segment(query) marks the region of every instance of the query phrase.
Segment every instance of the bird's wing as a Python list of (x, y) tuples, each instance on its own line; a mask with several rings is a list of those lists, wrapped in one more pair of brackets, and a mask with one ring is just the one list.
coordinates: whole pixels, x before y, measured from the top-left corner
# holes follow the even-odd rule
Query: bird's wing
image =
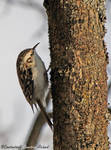
[(20, 70), (18, 71), (17, 69), (19, 81), (23, 92), (27, 100), (28, 101), (32, 108), (33, 110), (33, 96), (34, 86), (34, 82), (32, 74), (32, 72), (31, 68), (26, 69)]

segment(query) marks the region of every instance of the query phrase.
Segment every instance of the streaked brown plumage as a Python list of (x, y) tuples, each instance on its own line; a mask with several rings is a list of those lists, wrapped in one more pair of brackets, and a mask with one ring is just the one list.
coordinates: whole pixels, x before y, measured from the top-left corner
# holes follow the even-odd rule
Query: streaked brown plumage
[[(45, 94), (48, 88), (48, 81), (47, 72), (45, 66), (43, 62), (36, 52), (35, 49), (39, 43), (32, 48), (26, 49), (21, 52), (18, 56), (16, 65), (17, 69), (17, 71), (19, 82), (21, 86), (23, 92), (26, 98), (26, 99), (31, 106), (33, 111), (34, 111), (33, 106), (34, 104), (37, 109), (37, 105), (35, 104), (38, 104), (41, 109), (43, 109), (43, 103), (45, 96)], [(44, 114), (46, 118), (47, 117), (48, 117), (47, 114)], [(45, 113), (45, 110), (42, 110), (43, 114), (44, 113)], [(47, 118), (49, 122), (49, 118)], [(51, 126), (52, 126), (51, 122), (50, 122)]]
[(30, 49), (26, 50), (25, 50), (20, 53), (17, 60), (17, 73), (19, 77), (19, 81), (24, 94), (27, 100), (31, 106), (33, 110), (33, 104), (32, 100), (34, 85), (33, 77), (32, 75), (32, 71), (31, 67), (27, 67), (29, 66), (25, 64), (22, 64), (22, 61), (25, 56), (30, 50)]

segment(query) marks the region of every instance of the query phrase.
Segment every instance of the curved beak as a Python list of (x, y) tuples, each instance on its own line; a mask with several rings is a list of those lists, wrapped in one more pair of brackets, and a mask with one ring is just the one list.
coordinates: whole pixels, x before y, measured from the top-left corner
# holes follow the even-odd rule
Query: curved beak
[(35, 50), (35, 49), (40, 43), (41, 42), (38, 43), (31, 49)]

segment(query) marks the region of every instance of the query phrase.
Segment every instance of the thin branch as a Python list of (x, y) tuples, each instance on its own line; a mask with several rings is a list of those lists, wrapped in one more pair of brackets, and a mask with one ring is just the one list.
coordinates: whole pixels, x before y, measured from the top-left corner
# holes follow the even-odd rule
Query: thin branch
[[(46, 121), (43, 116), (42, 112), (40, 112), (35, 121), (29, 136), (28, 139), (26, 143), (26, 149), (24, 150), (29, 150), (28, 146), (29, 147), (34, 147), (29, 149), (32, 150), (33, 150), (37, 143), (41, 130), (43, 126)], [(46, 98), (46, 103), (48, 107), (49, 100), (51, 99), (51, 93), (49, 92)], [(50, 117), (50, 114), (49, 115)]]
[(42, 104), (40, 100), (37, 100), (37, 104), (38, 104), (40, 108), (42, 113), (43, 113), (44, 118), (47, 122), (52, 131), (53, 131), (53, 126), (52, 122), (51, 122), (49, 117), (46, 112), (45, 109)]
[[(43, 126), (46, 122), (43, 116), (42, 112), (40, 112), (35, 121), (32, 129), (27, 141), (26, 145), (26, 149), (24, 150), (29, 150), (29, 146), (30, 147), (34, 147), (30, 149), (31, 150), (35, 149), (34, 148), (37, 144), (37, 142), (39, 138), (39, 136), (41, 132)], [(47, 114), (50, 116), (51, 113)]]
[[(24, 150), (29, 150), (29, 148), (29, 147), (33, 147), (31, 146), (35, 147), (37, 143), (37, 141), (39, 137), (41, 130), (45, 122), (44, 118), (42, 113), (40, 112), (35, 121), (30, 134), (27, 141), (26, 145), (26, 149)], [(33, 148), (31, 149), (30, 150), (31, 150), (35, 149)]]

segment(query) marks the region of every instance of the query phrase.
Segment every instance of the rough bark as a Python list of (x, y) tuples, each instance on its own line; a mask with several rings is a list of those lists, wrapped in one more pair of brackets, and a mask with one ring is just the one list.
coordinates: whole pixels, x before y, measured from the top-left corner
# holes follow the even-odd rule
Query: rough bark
[(108, 150), (109, 148), (107, 133), (107, 127), (108, 123), (105, 117), (107, 110), (107, 77), (106, 73), (107, 57), (105, 45), (104, 40), (103, 42), (105, 32), (104, 25), (105, 19), (105, 15), (104, 0), (45, 0), (44, 3), (48, 16), (49, 36), (50, 47), (51, 61), (51, 79), (52, 87), (54, 127), (54, 150)]

